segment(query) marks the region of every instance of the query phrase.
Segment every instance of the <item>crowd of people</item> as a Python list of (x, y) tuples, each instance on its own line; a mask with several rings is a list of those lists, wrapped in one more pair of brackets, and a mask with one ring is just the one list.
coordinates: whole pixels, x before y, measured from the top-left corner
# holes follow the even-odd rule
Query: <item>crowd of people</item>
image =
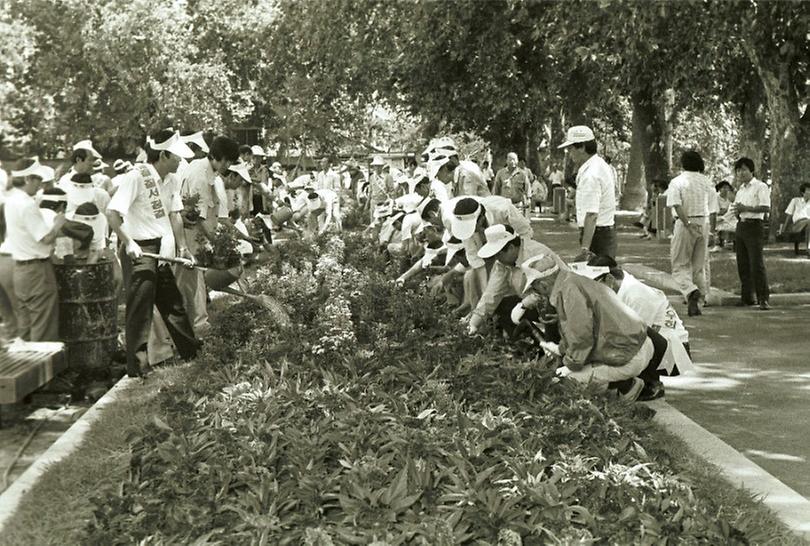
[[(146, 375), (160, 354), (176, 352), (183, 359), (194, 358), (208, 329), (209, 278), (198, 263), (202, 254), (215, 248), (223, 232), (232, 233), (243, 258), (227, 270), (237, 283), (244, 263), (259, 255), (282, 234), (307, 237), (342, 229), (347, 207), (366, 220), (366, 230), (400, 273), (395, 283), (427, 282), (433, 292), (446, 300), (448, 315), (464, 322), (471, 336), (493, 327), (511, 342), (527, 341), (559, 364), (559, 372), (576, 380), (615, 390), (624, 400), (652, 400), (665, 394), (660, 375), (681, 373), (691, 368), (690, 336), (666, 296), (618, 267), (615, 216), (620, 191), (615, 169), (598, 152), (595, 134), (586, 126), (570, 127), (561, 148), (575, 168), (571, 197), (581, 248), (570, 263), (536, 238), (529, 214), (547, 200), (550, 188), (529, 171), (514, 152), (507, 155), (505, 166), (498, 171), (463, 158), (450, 137), (434, 138), (414, 164), (398, 169), (380, 156), (370, 157), (367, 167), (353, 160), (339, 165), (330, 157), (322, 158), (316, 171), (292, 176), (260, 146), (244, 146), (224, 135), (185, 134), (169, 129), (150, 135), (135, 161), (116, 160), (113, 178), (103, 174), (107, 167), (89, 139), (74, 144), (70, 167), (61, 177), (37, 160), (24, 160), (13, 170), (3, 200), (4, 238), (0, 255), (0, 299), (5, 337), (36, 341), (58, 340), (59, 301), (53, 265), (54, 261), (110, 262), (116, 273), (117, 293), (126, 305), (125, 336), (127, 371), (133, 377)], [(682, 155), (683, 172), (668, 185), (667, 201), (677, 217), (672, 243), (672, 270), (687, 301), (690, 316), (698, 314), (707, 290), (705, 267), (708, 239), (718, 227), (719, 194), (730, 201), (731, 217), (721, 216), (721, 222), (736, 221), (736, 243), (745, 305), (756, 294), (761, 307), (766, 308), (768, 297), (762, 253), (762, 216), (770, 206), (764, 184), (753, 178), (753, 164), (744, 157), (736, 165), (741, 185), (711, 188), (703, 174), (703, 161), (695, 151)], [(551, 188), (564, 185), (561, 168), (550, 170)], [(810, 188), (792, 208), (807, 213)]]

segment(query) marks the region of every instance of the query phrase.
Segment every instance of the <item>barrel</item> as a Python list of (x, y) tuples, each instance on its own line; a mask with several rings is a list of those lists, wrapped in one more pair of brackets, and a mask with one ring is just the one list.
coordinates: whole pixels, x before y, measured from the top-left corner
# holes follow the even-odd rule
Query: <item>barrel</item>
[(566, 192), (564, 188), (559, 186), (554, 186), (552, 192), (553, 212), (558, 215), (567, 213)]
[(115, 294), (115, 287), (113, 263), (107, 259), (93, 264), (73, 263), (54, 264), (58, 287), (60, 304), (59, 328), (61, 340), (65, 343), (68, 366), (70, 370), (78, 373), (81, 382), (108, 379), (110, 369), (111, 357), (117, 346), (117, 300)]

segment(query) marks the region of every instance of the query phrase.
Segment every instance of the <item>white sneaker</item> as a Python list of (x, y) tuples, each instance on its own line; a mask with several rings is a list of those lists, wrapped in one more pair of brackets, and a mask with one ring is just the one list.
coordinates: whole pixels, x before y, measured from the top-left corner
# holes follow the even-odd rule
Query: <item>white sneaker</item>
[(715, 253), (720, 251), (724, 248), (723, 247), (716, 245), (712, 247), (709, 250), (710, 253)]

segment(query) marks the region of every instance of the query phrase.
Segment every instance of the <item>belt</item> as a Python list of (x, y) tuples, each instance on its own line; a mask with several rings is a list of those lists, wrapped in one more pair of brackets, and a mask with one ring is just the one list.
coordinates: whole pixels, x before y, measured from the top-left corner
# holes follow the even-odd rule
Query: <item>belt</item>
[(615, 227), (611, 225), (612, 226), (597, 226), (596, 225), (595, 230), (605, 230), (612, 229)]
[(740, 217), (739, 222), (761, 222), (765, 221), (763, 219), (753, 218), (741, 218)]
[(49, 262), (51, 258), (36, 258), (38, 259), (20, 260), (15, 260), (15, 264), (18, 265), (28, 265), (43, 262)]
[(133, 241), (139, 245), (139, 246), (150, 245), (159, 245), (161, 242), (161, 238), (152, 238), (154, 239), (142, 240), (135, 240)]
[(705, 215), (691, 215), (687, 217), (690, 218), (705, 218)]

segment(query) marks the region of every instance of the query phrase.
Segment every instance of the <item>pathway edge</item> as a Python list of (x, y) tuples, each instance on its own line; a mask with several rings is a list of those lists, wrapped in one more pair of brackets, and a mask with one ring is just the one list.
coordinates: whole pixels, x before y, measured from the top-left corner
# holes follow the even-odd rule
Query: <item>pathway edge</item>
[(0, 534), (16, 511), (24, 495), (33, 488), (43, 474), (48, 470), (49, 466), (62, 460), (76, 450), (83, 440), (85, 435), (90, 428), (101, 416), (101, 410), (115, 401), (134, 384), (138, 381), (124, 376), (92, 406), (42, 454), (0, 495)]
[(747, 458), (741, 453), (675, 408), (663, 399), (646, 404), (656, 411), (654, 420), (670, 432), (683, 440), (693, 453), (719, 468), (727, 480), (761, 498), (763, 503), (768, 507), (799, 537), (810, 540), (810, 501)]

